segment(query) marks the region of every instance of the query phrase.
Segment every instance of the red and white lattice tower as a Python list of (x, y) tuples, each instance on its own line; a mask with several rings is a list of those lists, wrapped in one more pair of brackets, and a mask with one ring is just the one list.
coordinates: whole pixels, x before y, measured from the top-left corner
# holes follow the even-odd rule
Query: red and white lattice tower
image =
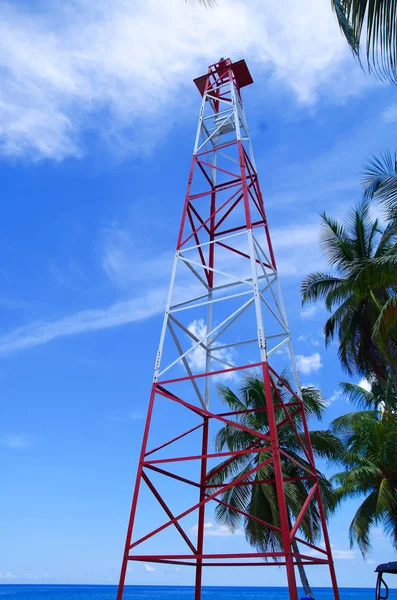
[[(135, 562), (191, 566), (195, 571), (195, 600), (200, 600), (203, 566), (285, 565), (290, 599), (298, 600), (295, 572), (296, 563), (328, 565), (335, 599), (339, 599), (330, 545), (287, 320), (282, 300), (277, 269), (240, 90), (253, 82), (245, 61), (232, 62), (222, 59), (195, 81), (202, 98), (197, 132), (157, 357), (132, 504), (117, 599), (122, 600), (127, 567)], [(227, 505), (222, 494), (233, 486), (253, 486), (251, 475), (271, 463), (275, 478), (261, 483), (273, 486), (279, 513), (279, 527), (256, 518), (264, 527), (276, 528), (282, 540), (281, 552), (257, 552), (249, 545), (246, 552), (233, 552), (233, 539), (228, 537), (228, 547), (221, 553), (207, 553), (204, 546), (205, 514), (217, 504)], [(256, 432), (236, 421), (236, 416), (254, 410), (249, 408), (223, 413), (218, 394), (211, 394), (211, 388), (219, 382), (238, 387), (238, 379), (250, 369), (263, 377), (269, 433)], [(308, 491), (300, 512), (292, 523), (287, 509), (284, 487), (289, 480), (282, 471), (286, 461), (291, 461), (300, 469)], [(255, 437), (244, 451), (219, 452), (213, 449), (213, 432), (227, 424)], [(242, 454), (253, 456), (250, 470), (217, 486), (208, 484), (208, 471), (227, 459), (231, 472)], [(314, 502), (321, 519), (323, 544), (318, 546), (302, 539), (300, 531), (302, 519), (312, 507)], [(290, 426), (300, 445), (306, 466), (278, 445), (278, 430)], [(304, 434), (299, 436), (291, 416), (291, 405), (295, 416), (300, 413)], [(279, 386), (285, 386), (291, 396), (286, 410)], [(290, 385), (279, 375), (286, 366), (295, 382)], [(275, 417), (275, 407), (284, 410), (285, 416), (281, 421)], [(244, 511), (233, 508), (245, 519), (253, 518)], [(298, 541), (300, 554), (293, 550), (292, 541)], [(164, 439), (151, 441), (153, 431)], [(137, 510), (145, 512), (145, 519), (140, 519)], [(178, 539), (170, 541), (170, 530)], [(157, 506), (151, 508), (149, 496)], [(143, 523), (151, 529), (144, 532)]]

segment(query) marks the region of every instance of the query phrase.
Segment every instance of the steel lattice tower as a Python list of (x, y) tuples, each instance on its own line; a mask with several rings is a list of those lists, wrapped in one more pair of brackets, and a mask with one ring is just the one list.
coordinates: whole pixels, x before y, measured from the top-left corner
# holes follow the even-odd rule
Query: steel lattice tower
[[(122, 600), (127, 567), (131, 561), (192, 566), (196, 574), (195, 600), (200, 600), (203, 566), (285, 565), (290, 599), (298, 600), (295, 572), (296, 564), (328, 566), (335, 600), (339, 598), (331, 550), (289, 329), (283, 303), (276, 264), (241, 96), (241, 88), (254, 83), (244, 60), (233, 63), (229, 59), (222, 59), (194, 82), (203, 98), (162, 330), (144, 432), (121, 572), (117, 599)], [(259, 483), (273, 486), (279, 514), (279, 526), (267, 523), (238, 509), (232, 508), (246, 519), (253, 518), (263, 526), (277, 530), (282, 542), (281, 551), (209, 554), (204, 550), (205, 511), (208, 504), (231, 506), (219, 497), (233, 486), (251, 486)], [(247, 415), (257, 409), (246, 408), (226, 413), (213, 408), (219, 400), (215, 394), (210, 400), (212, 383), (239, 377), (250, 369), (263, 377), (269, 433), (260, 433), (236, 421), (236, 416)], [(255, 438), (243, 451), (218, 452), (213, 449), (210, 428), (227, 424)], [(285, 485), (292, 480), (284, 474), (290, 460), (302, 475), (295, 478), (305, 482), (307, 495), (293, 522), (286, 506)], [(143, 493), (142, 480), (167, 517), (154, 526), (155, 510), (148, 515), (153, 530), (137, 536), (137, 507)], [(232, 471), (241, 454), (253, 456), (252, 468), (238, 477), (213, 486), (208, 483), (208, 468), (226, 460)], [(314, 506), (320, 517), (324, 546), (313, 545), (300, 535), (302, 520)], [(306, 465), (278, 445), (278, 433), (282, 427), (291, 427)], [(155, 447), (148, 443), (159, 404), (165, 440)], [(159, 536), (172, 528), (177, 534), (183, 550), (162, 544)], [(253, 475), (271, 463), (275, 479), (253, 482)], [(167, 503), (161, 490), (161, 478), (178, 486)], [(183, 423), (191, 427), (181, 432), (174, 416), (177, 409), (181, 411)], [(297, 431), (294, 418), (300, 414), (303, 436)], [(193, 531), (184, 526), (194, 515), (197, 523)], [(288, 366), (294, 383), (288, 383), (282, 374)], [(291, 545), (294, 541), (302, 548), (298, 555)], [(171, 509), (176, 503), (178, 508), (175, 514)], [(288, 404), (282, 390), (289, 395)], [(148, 503), (144, 500), (147, 518)]]

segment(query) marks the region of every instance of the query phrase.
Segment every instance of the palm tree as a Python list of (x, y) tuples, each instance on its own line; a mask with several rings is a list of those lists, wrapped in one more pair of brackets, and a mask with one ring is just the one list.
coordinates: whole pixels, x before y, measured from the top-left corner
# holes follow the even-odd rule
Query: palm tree
[[(267, 481), (274, 481), (273, 465), (269, 464), (263, 467), (254, 474), (244, 479), (245, 482), (258, 480), (267, 482), (255, 485), (232, 486), (221, 495), (221, 500), (234, 507), (278, 527), (280, 523), (275, 484)], [(221, 398), (233, 411), (266, 408), (266, 402), (263, 381), (253, 373), (245, 376), (239, 395), (223, 384), (218, 386)], [(232, 463), (228, 459), (209, 472), (209, 484), (216, 486), (236, 479), (250, 470), (255, 464), (264, 459), (262, 453), (239, 455)], [(252, 519), (244, 518), (244, 530), (248, 542), (262, 552), (276, 552), (282, 550), (282, 542), (279, 532), (266, 527)], [(231, 451), (239, 451), (247, 448), (257, 440), (253, 435), (227, 424), (218, 431), (215, 440), (215, 445), (218, 452), (226, 448)], [(310, 435), (314, 452), (317, 456), (335, 459), (342, 450), (341, 442), (329, 431), (312, 431)], [(310, 490), (307, 480), (285, 482), (285, 492), (290, 521), (299, 514)], [(310, 466), (303, 454), (301, 446), (288, 423), (278, 428), (279, 445), (306, 468)], [(320, 420), (327, 405), (316, 387), (309, 386), (302, 389), (302, 395), (307, 415)], [(320, 516), (316, 505), (312, 503), (301, 525), (302, 533), (309, 543), (316, 541), (321, 534), (321, 525)], [(267, 411), (257, 411), (251, 413), (238, 415), (237, 422), (261, 433), (268, 433)], [(215, 515), (218, 521), (234, 530), (241, 523), (241, 514), (223, 504), (218, 504)], [(333, 508), (333, 500), (332, 487), (323, 474), (318, 472), (319, 482), (324, 505), (327, 515)], [(290, 478), (303, 477), (305, 470), (283, 456), (283, 472), (285, 477)], [(303, 565), (298, 565), (302, 583), (306, 596), (313, 597)], [(294, 400), (283, 385), (278, 385), (279, 392), (287, 406), (289, 401)], [(281, 422), (285, 417), (283, 409), (275, 407), (276, 421)], [(293, 419), (297, 428), (301, 426), (300, 418), (294, 415)], [(296, 540), (293, 544), (294, 553), (300, 554)], [(274, 402), (279, 405), (279, 400), (275, 394)], [(290, 412), (293, 416), (294, 410), (291, 406)]]
[[(301, 286), (303, 304), (312, 301), (325, 300), (326, 309), (332, 313), (324, 326), (325, 340), (327, 345), (331, 342), (337, 331), (339, 344), (338, 354), (343, 367), (351, 374), (357, 372), (366, 376), (371, 375), (385, 381), (390, 369), (397, 385), (397, 370), (391, 359), (396, 356), (397, 346), (397, 338), (390, 328), (389, 335), (385, 335), (381, 314), (391, 305), (397, 289), (397, 221), (391, 221), (383, 230), (378, 221), (370, 218), (368, 201), (364, 201), (350, 212), (344, 224), (330, 218), (326, 214), (322, 214), (323, 228), (321, 247), (327, 258), (329, 266), (333, 268), (333, 273), (313, 273), (305, 278)], [(383, 338), (378, 332), (382, 331)]]
[[(397, 159), (396, 154), (392, 155), (388, 150), (378, 157), (373, 157), (365, 168), (363, 179), (364, 191), (364, 197), (368, 200), (377, 199), (385, 212), (385, 216), (392, 222), (397, 222)], [(388, 352), (388, 340), (397, 338), (397, 290), (390, 288), (390, 297), (383, 307), (374, 328), (374, 336), (378, 344), (387, 353), (390, 363), (396, 368), (397, 362), (395, 352), (395, 348), (391, 347)], [(387, 285), (397, 268), (397, 251), (386, 256), (379, 258), (366, 267), (371, 270), (371, 277), (377, 277), (379, 285)], [(397, 378), (394, 383), (397, 385)]]
[(357, 544), (364, 556), (370, 549), (370, 533), (373, 526), (383, 525), (385, 531), (389, 536), (393, 545), (397, 550), (397, 394), (390, 377), (386, 383), (373, 381), (371, 392), (352, 384), (342, 384), (351, 401), (368, 409), (351, 413), (338, 418), (331, 425), (332, 432), (340, 438), (346, 450), (339, 462), (345, 469), (331, 478), (332, 483), (336, 485), (335, 499), (338, 504), (348, 498), (365, 497), (352, 520), (349, 531), (351, 546)]

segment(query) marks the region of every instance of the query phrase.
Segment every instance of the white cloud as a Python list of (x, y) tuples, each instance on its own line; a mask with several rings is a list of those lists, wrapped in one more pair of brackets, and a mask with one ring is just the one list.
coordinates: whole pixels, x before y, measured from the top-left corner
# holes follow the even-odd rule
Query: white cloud
[(307, 356), (301, 355), (297, 355), (296, 358), (297, 366), (302, 374), (309, 374), (313, 372), (318, 372), (322, 367), (321, 357), (319, 353), (316, 352), (311, 355)]
[(370, 381), (364, 377), (359, 381), (358, 385), (370, 393), (372, 386)]
[[(124, 290), (134, 291), (138, 284), (147, 288), (147, 292), (131, 299), (118, 302), (104, 308), (82, 310), (72, 315), (53, 320), (40, 320), (18, 328), (0, 337), (0, 358), (19, 351), (48, 343), (59, 338), (123, 325), (143, 320), (163, 312), (165, 307), (168, 288), (168, 281), (171, 270), (172, 252), (161, 253), (157, 256), (144, 257), (144, 267), (142, 257), (137, 250), (129, 233), (115, 224), (104, 231), (101, 248), (102, 252), (101, 265), (113, 283)], [(281, 257), (281, 262), (290, 265), (284, 275), (296, 275), (301, 271), (306, 273), (310, 266), (304, 262), (304, 258), (313, 254), (307, 250), (312, 247), (312, 237), (290, 227), (286, 228), (276, 228), (275, 245)], [(192, 295), (195, 289), (189, 279), (190, 273), (186, 270), (180, 270), (177, 283), (174, 289), (174, 301), (181, 301)], [(189, 354), (188, 358), (192, 368), (204, 369), (205, 353), (199, 346)], [(215, 355), (234, 365), (234, 355), (232, 350), (221, 350)], [(295, 238), (297, 245), (293, 264), (287, 258), (291, 253), (286, 242), (290, 238)], [(205, 326), (203, 321), (195, 321), (190, 325), (203, 335)], [(235, 270), (236, 266), (233, 261), (233, 268), (227, 264), (221, 264), (222, 270)], [(236, 374), (228, 373), (223, 378), (232, 378)], [(312, 226), (308, 226), (307, 233), (312, 232)], [(197, 293), (201, 292), (202, 287), (198, 286)], [(231, 260), (229, 252), (226, 259)]]
[(341, 390), (335, 390), (331, 397), (327, 400), (326, 399), (326, 404), (329, 406), (335, 402), (337, 400), (341, 398), (342, 394), (343, 394)]
[(167, 127), (164, 114), (175, 102), (175, 94), (192, 88), (191, 80), (205, 71), (207, 66), (227, 50), (236, 59), (244, 56), (248, 59), (255, 75), (266, 74), (268, 87), (277, 84), (289, 89), (301, 103), (313, 104), (322, 93), (337, 101), (360, 91), (360, 87), (371, 85), (371, 80), (364, 77), (349, 53), (328, 2), (316, 0), (286, 0), (282, 3), (264, 3), (260, 0), (220, 0), (216, 8), (209, 10), (188, 5), (182, 0), (148, 0), (143, 3), (126, 0), (104, 1), (75, 0), (71, 3), (50, 3), (51, 11), (36, 14), (29, 4), (3, 3), (0, 9), (0, 64), (2, 84), (0, 94), (0, 127), (1, 153), (10, 156), (28, 155), (34, 158), (49, 157), (60, 160), (66, 156), (80, 156), (82, 152), (81, 133), (86, 128), (96, 131), (123, 151), (148, 152), (161, 138)]
[(17, 575), (14, 574), (9, 571), (1, 573), (0, 574), (0, 580), (14, 579), (17, 578)]
[[(187, 360), (193, 372), (205, 372), (206, 364), (206, 351), (200, 346), (198, 346), (187, 355)], [(203, 319), (193, 320), (189, 325), (188, 329), (196, 338), (201, 339), (207, 334), (207, 326)], [(228, 363), (232, 366), (234, 366), (234, 360), (235, 352), (231, 349), (220, 349), (220, 350), (212, 353), (212, 356)], [(231, 368), (231, 367), (216, 360), (212, 360), (212, 369), (215, 370)], [(236, 373), (232, 371), (213, 377), (216, 378), (221, 378), (224, 380), (236, 378)], [(192, 346), (196, 343), (192, 340)]]
[(305, 344), (317, 347), (320, 345), (320, 341), (315, 337), (306, 335), (301, 335), (298, 337), (298, 341), (301, 342), (305, 343)]
[(386, 109), (382, 112), (381, 116), (386, 123), (391, 123), (396, 121), (397, 119), (397, 106), (396, 104), (392, 104)]
[(348, 549), (341, 549), (333, 548), (332, 551), (333, 558), (336, 560), (354, 560), (356, 557), (356, 552), (352, 550)]
[(313, 317), (316, 313), (318, 310), (318, 306), (316, 305), (310, 305), (308, 306), (307, 306), (301, 310), (300, 315), (302, 319), (309, 319)]
[[(274, 227), (271, 232), (272, 241), (276, 256), (276, 260), (279, 273), (283, 276), (303, 276), (314, 270), (321, 270), (325, 265), (325, 260), (321, 254), (319, 245), (320, 233), (320, 221), (303, 225), (289, 225), (282, 227)], [(318, 308), (314, 305), (303, 310), (300, 315), (304, 317), (311, 317)]]
[(103, 233), (103, 246), (102, 267), (112, 282), (121, 288), (128, 288), (135, 284), (155, 280), (158, 284), (159, 278), (168, 278), (171, 274), (173, 256), (173, 252), (169, 251), (153, 256), (148, 256), (147, 250), (138, 245), (133, 239), (130, 232), (116, 225), (107, 228)]
[(126, 301), (116, 303), (105, 309), (92, 309), (82, 311), (70, 316), (51, 321), (39, 321), (16, 329), (10, 333), (0, 337), (0, 357), (7, 356), (18, 351), (48, 343), (58, 338), (93, 331), (104, 329), (139, 321), (162, 312), (164, 309), (167, 290), (161, 288), (157, 290), (150, 290), (146, 295)]
[[(204, 525), (204, 536), (223, 537), (228, 537), (232, 535), (237, 535), (239, 536), (244, 535), (242, 528), (237, 528), (234, 532), (225, 525), (218, 525), (211, 522), (206, 522)], [(193, 535), (197, 534), (198, 529), (197, 524), (190, 529), (191, 534)]]
[[(332, 545), (331, 547), (332, 553), (334, 560), (353, 560), (357, 558), (357, 554), (354, 550), (342, 548), (337, 547)], [(320, 558), (324, 556), (320, 553), (314, 550), (310, 550), (308, 554), (315, 556)], [(325, 544), (323, 543), (320, 545), (325, 549)]]
[(143, 411), (131, 411), (129, 414), (129, 418), (134, 421), (136, 421), (143, 420), (145, 417), (145, 415)]
[(149, 564), (145, 563), (144, 562), (144, 567), (147, 572), (155, 572), (156, 570), (156, 568)]
[(20, 434), (7, 434), (2, 437), (1, 442), (3, 446), (12, 449), (24, 449), (31, 445), (31, 441), (26, 435)]

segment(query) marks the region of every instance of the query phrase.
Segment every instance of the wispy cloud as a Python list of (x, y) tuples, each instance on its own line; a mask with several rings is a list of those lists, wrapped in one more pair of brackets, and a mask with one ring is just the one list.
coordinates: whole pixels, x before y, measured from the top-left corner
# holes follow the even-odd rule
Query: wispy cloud
[(157, 569), (153, 566), (147, 563), (144, 563), (144, 567), (147, 572), (155, 572), (156, 570)]
[[(239, 528), (233, 531), (225, 525), (219, 525), (214, 523), (210, 521), (204, 524), (204, 536), (221, 537), (228, 537), (233, 535), (237, 535), (239, 536), (244, 535), (243, 529)], [(190, 531), (192, 535), (196, 535), (198, 530), (197, 524), (196, 526), (191, 527)]]
[[(326, 93), (328, 101), (357, 93), (363, 85), (370, 85), (350, 57), (329, 5), (317, 0), (288, 0), (270, 5), (259, 0), (227, 0), (210, 11), (187, 5), (181, 0), (135, 2), (131, 0), (99, 1), (94, 5), (87, 0), (75, 0), (71, 3), (51, 3), (51, 11), (35, 14), (33, 8), (25, 3), (3, 3), (0, 9), (0, 63), (2, 84), (0, 95), (0, 125), (1, 153), (10, 156), (50, 157), (59, 160), (66, 156), (82, 154), (81, 132), (88, 126), (123, 151), (148, 151), (164, 134), (164, 113), (174, 101), (175, 94), (190, 84), (192, 77), (204, 71), (207, 65), (228, 48), (234, 58), (247, 57), (255, 71), (263, 70), (273, 83), (289, 89), (301, 103), (313, 104), (321, 94)], [(146, 135), (134, 135), (138, 128)]]
[(7, 580), (16, 579), (17, 577), (18, 576), (9, 571), (6, 572), (0, 572), (0, 580)]
[(143, 410), (141, 411), (131, 411), (129, 414), (129, 418), (134, 421), (139, 421), (144, 419), (145, 418), (145, 414)]
[(381, 116), (385, 122), (390, 123), (395, 122), (397, 119), (397, 105), (393, 104), (388, 107), (382, 112)]
[(353, 560), (355, 559), (357, 555), (355, 551), (354, 550), (346, 549), (341, 549), (335, 548), (332, 550), (333, 558), (336, 560)]
[(131, 232), (118, 225), (114, 224), (110, 227), (107, 227), (103, 233), (102, 264), (102, 268), (113, 283), (122, 289), (126, 289), (130, 288), (138, 283), (149, 282), (154, 280), (157, 282), (161, 279), (166, 280), (170, 276), (172, 267), (173, 253), (172, 249), (158, 253), (152, 256), (148, 255), (148, 250), (137, 243), (132, 236)]
[(57, 320), (35, 322), (27, 326), (18, 328), (6, 335), (0, 337), (0, 357), (8, 356), (13, 353), (47, 343), (59, 338), (118, 326), (142, 320), (164, 311), (167, 288), (148, 291), (146, 295), (126, 301), (116, 303), (105, 309), (97, 309), (85, 310), (68, 317), (64, 317)]
[[(53, 320), (40, 320), (18, 328), (0, 337), (0, 358), (23, 350), (48, 343), (58, 338), (81, 334), (119, 326), (144, 320), (160, 313), (164, 310), (168, 288), (168, 280), (171, 270), (172, 252), (161, 253), (157, 256), (147, 257), (142, 261), (129, 234), (119, 226), (111, 226), (103, 237), (102, 256), (102, 267), (113, 283), (123, 290), (137, 290), (138, 284), (147, 288), (147, 292), (102, 308), (83, 310), (72, 315)], [(312, 248), (313, 235), (311, 226), (302, 228), (276, 228), (274, 238), (276, 247), (283, 263), (288, 264), (288, 268), (283, 275), (295, 275), (302, 270), (308, 270), (303, 258), (314, 254), (308, 252), (308, 248)], [(193, 294), (194, 290), (191, 282), (187, 287), (185, 279), (189, 274), (187, 269), (179, 274), (174, 299), (185, 299), (188, 291)], [(198, 347), (189, 356), (189, 360), (197, 365), (205, 360), (203, 350)], [(292, 237), (295, 241), (294, 261), (288, 259), (291, 253), (286, 241)], [(233, 364), (233, 355), (231, 351), (221, 351), (219, 357)], [(203, 327), (204, 323), (195, 322), (194, 327)], [(229, 262), (221, 267), (227, 270)], [(225, 260), (231, 260), (231, 256), (225, 256)], [(232, 271), (236, 268), (233, 262)]]
[(297, 367), (302, 374), (309, 374), (313, 372), (318, 372), (322, 367), (321, 357), (319, 353), (316, 352), (309, 356), (299, 355), (296, 356)]
[[(196, 346), (187, 356), (188, 362), (193, 372), (205, 372), (206, 366), (206, 351), (200, 346)], [(201, 339), (207, 334), (207, 326), (202, 318), (190, 323), (188, 327), (189, 330), (196, 338)], [(220, 350), (212, 353), (212, 356), (226, 362), (232, 366), (234, 365), (235, 353), (232, 349), (220, 349)], [(216, 360), (212, 360), (212, 367), (214, 370), (231, 368), (229, 366)], [(216, 380), (220, 378), (224, 380), (236, 378), (236, 373), (232, 371), (214, 377)], [(192, 345), (196, 344), (192, 339)]]
[(301, 310), (300, 315), (302, 319), (309, 319), (313, 318), (318, 311), (318, 306), (316, 305), (311, 305), (307, 306)]
[[(352, 560), (356, 559), (357, 555), (356, 551), (350, 549), (342, 548), (332, 545), (331, 550), (332, 548), (332, 553), (334, 560)], [(314, 550), (310, 550), (309, 553), (312, 556), (320, 557), (325, 556)], [(320, 545), (325, 549), (325, 544), (323, 543)]]
[(317, 347), (320, 346), (320, 342), (318, 338), (313, 335), (305, 335), (303, 334), (298, 337), (298, 341), (304, 343), (308, 345)]
[(330, 398), (326, 400), (326, 404), (329, 406), (342, 397), (343, 393), (341, 390), (335, 390), (331, 397)]
[(271, 234), (273, 246), (275, 250), (278, 269), (281, 276), (303, 277), (311, 271), (322, 269), (325, 263), (319, 249), (319, 239), (320, 223), (317, 221), (296, 225), (288, 225), (281, 227), (272, 228)]
[(10, 449), (14, 449), (18, 450), (27, 448), (31, 445), (31, 441), (29, 437), (25, 435), (21, 434), (10, 433), (5, 435), (1, 439), (1, 444), (5, 447)]

